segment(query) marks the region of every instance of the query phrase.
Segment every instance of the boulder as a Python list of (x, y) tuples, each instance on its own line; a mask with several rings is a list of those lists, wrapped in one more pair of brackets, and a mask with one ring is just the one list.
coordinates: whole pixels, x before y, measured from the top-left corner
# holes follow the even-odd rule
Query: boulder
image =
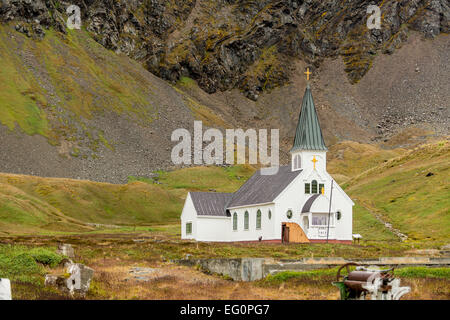
[(74, 250), (71, 244), (60, 244), (58, 247), (58, 253), (72, 259), (73, 258), (75, 257)]
[(67, 272), (69, 275), (69, 277), (60, 275), (45, 275), (45, 285), (55, 287), (64, 292), (67, 292), (71, 294), (75, 294), (85, 295), (88, 291), (90, 287), (90, 284), (94, 274), (94, 270), (82, 264), (72, 263), (67, 263)]
[(83, 294), (83, 295), (87, 293), (90, 287), (90, 284), (94, 274), (94, 270), (82, 264), (73, 264), (68, 267), (67, 271), (70, 275), (66, 282), (67, 283), (67, 287), (72, 294), (75, 293)]

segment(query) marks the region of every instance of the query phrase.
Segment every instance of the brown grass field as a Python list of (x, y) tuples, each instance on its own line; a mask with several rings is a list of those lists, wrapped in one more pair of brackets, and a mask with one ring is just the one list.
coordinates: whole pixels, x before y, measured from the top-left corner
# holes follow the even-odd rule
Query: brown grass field
[[(179, 225), (161, 226), (148, 232), (140, 231), (128, 233), (120, 233), (61, 236), (22, 237), (4, 238), (0, 239), (0, 246), (22, 245), (28, 248), (42, 247), (55, 249), (58, 242), (68, 242), (74, 244), (76, 254), (75, 261), (84, 263), (94, 269), (95, 273), (90, 290), (85, 297), (73, 297), (43, 286), (43, 273), (64, 274), (63, 267), (44, 267), (35, 281), (13, 281), (12, 288), (15, 294), (14, 299), (137, 299), (141, 300), (194, 299), (229, 299), (244, 300), (251, 299), (262, 300), (285, 299), (289, 300), (306, 299), (329, 299), (334, 300), (339, 299), (339, 290), (331, 284), (335, 279), (335, 270), (305, 272), (304, 276), (285, 279), (268, 278), (253, 282), (237, 282), (216, 274), (206, 274), (197, 268), (182, 266), (172, 263), (171, 259), (183, 258), (187, 253), (200, 257), (247, 256), (271, 256), (276, 258), (278, 253), (284, 253), (283, 258), (296, 258), (314, 256), (327, 256), (332, 255), (346, 257), (395, 256), (419, 255), (422, 251), (429, 255), (430, 249), (423, 249), (437, 245), (432, 243), (422, 247), (412, 244), (403, 244), (399, 242), (385, 243), (363, 243), (356, 245), (332, 245), (322, 244), (312, 245), (291, 244), (287, 245), (273, 244), (223, 244), (197, 243), (179, 240), (175, 231)], [(450, 279), (447, 272), (443, 277), (435, 277), (431, 275), (402, 277), (402, 285), (411, 286), (412, 291), (403, 299), (450, 299)], [(150, 274), (147, 281), (140, 281), (133, 278), (130, 270), (135, 267), (154, 268), (155, 272)]]

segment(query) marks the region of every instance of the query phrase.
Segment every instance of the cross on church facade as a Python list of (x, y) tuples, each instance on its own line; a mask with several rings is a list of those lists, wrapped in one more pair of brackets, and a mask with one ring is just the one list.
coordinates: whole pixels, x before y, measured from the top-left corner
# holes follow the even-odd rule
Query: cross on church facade
[(307, 68), (307, 71), (305, 73), (307, 77), (307, 81), (311, 80), (310, 79), (310, 75), (312, 75), (312, 71), (311, 73), (309, 68)]
[(317, 157), (315, 155), (311, 161), (313, 162), (314, 166), (314, 171), (316, 168), (316, 163), (319, 161), (315, 158)]

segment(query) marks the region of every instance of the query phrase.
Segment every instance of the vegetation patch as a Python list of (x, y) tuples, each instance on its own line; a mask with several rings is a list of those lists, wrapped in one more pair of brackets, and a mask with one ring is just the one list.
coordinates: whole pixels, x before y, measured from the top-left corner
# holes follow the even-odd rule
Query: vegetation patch
[(450, 206), (449, 187), (448, 179), (450, 167), (449, 141), (442, 141), (416, 148), (398, 157), (393, 158), (357, 176), (344, 185), (346, 191), (372, 211), (380, 215), (387, 222), (392, 223), (393, 227), (406, 234), (409, 238), (418, 240), (431, 239), (450, 239), (450, 217), (448, 210)]
[[(334, 268), (305, 271), (285, 271), (270, 275), (269, 275), (262, 281), (266, 283), (277, 284), (290, 281), (296, 279), (328, 279), (332, 282), (335, 278), (339, 267)], [(450, 268), (407, 267), (395, 269), (394, 272), (395, 276), (401, 278), (429, 278), (450, 279)]]
[(438, 268), (416, 267), (406, 267), (404, 268), (399, 268), (394, 271), (395, 275), (401, 278), (433, 278), (446, 279), (450, 279), (450, 268)]
[(32, 283), (36, 285), (43, 285), (43, 276), (45, 272), (44, 266), (55, 267), (62, 261), (63, 257), (57, 254), (55, 248), (41, 247), (30, 248), (18, 245), (0, 245), (0, 278), (7, 278), (13, 281), (25, 282)]

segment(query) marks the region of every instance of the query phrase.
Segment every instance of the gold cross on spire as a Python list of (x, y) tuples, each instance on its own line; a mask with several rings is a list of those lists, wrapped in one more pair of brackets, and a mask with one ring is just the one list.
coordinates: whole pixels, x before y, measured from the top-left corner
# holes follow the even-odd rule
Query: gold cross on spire
[(307, 67), (307, 71), (305, 73), (307, 76), (307, 81), (311, 80), (310, 79), (310, 75), (313, 73), (309, 71), (311, 70), (308, 68)]
[(313, 160), (310, 160), (313, 162), (314, 166), (314, 171), (316, 168), (316, 163), (319, 161), (316, 159), (316, 155), (315, 157), (314, 155)]

